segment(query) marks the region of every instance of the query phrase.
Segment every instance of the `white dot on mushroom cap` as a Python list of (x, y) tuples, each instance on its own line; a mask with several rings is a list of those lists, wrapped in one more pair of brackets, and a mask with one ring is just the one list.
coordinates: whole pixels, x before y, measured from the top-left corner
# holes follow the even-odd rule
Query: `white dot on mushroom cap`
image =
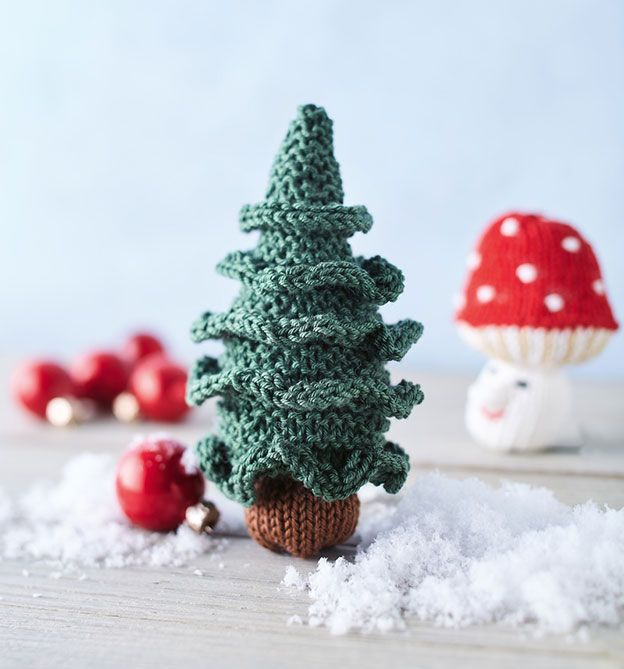
[(599, 295), (604, 295), (605, 293), (605, 287), (604, 283), (601, 279), (597, 279), (593, 281), (592, 286), (595, 293)]
[(508, 217), (502, 221), (500, 227), (500, 231), (502, 235), (507, 236), (512, 236), (516, 235), (519, 229), (519, 223), (517, 219), (513, 217)]
[(534, 264), (528, 263), (523, 263), (516, 268), (516, 275), (519, 280), (523, 283), (531, 283), (536, 279), (537, 275), (537, 269)]
[(572, 236), (568, 236), (562, 239), (561, 245), (563, 249), (569, 252), (574, 253), (578, 251), (581, 246), (581, 240), (577, 237)]
[(549, 311), (554, 313), (558, 312), (562, 310), (565, 304), (564, 300), (560, 295), (555, 293), (547, 294), (544, 299), (544, 303), (546, 307)]
[(476, 251), (472, 251), (468, 256), (466, 262), (468, 268), (472, 270), (478, 268), (481, 263), (481, 255)]
[(482, 285), (478, 287), (476, 292), (477, 300), (482, 303), (487, 303), (493, 300), (496, 292), (493, 286), (489, 285)]

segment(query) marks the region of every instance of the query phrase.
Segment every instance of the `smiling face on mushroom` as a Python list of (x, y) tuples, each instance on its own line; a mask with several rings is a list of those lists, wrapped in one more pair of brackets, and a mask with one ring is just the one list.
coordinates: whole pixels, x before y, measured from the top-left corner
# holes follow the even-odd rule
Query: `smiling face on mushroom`
[(568, 381), (559, 369), (531, 369), (491, 359), (485, 366), (479, 376), (469, 389), (465, 416), (466, 426), (473, 439), (490, 449), (501, 451), (533, 451), (555, 446), (566, 446), (577, 445), (579, 441), (578, 428), (573, 419), (571, 407), (571, 396)]

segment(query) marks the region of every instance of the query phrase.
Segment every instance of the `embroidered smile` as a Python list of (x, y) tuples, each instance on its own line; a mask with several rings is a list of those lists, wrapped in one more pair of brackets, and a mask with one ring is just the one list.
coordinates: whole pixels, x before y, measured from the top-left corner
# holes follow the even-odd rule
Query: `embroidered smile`
[(482, 406), (481, 408), (481, 412), (486, 419), (493, 421), (497, 420), (502, 417), (504, 413), (504, 409), (493, 411), (487, 408)]

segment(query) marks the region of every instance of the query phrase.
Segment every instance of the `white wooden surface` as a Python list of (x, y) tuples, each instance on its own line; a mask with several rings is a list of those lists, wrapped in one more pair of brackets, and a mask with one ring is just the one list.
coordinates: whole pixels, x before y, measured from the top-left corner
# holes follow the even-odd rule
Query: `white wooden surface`
[[(19, 667), (130, 667), (138, 669), (155, 666), (240, 667), (474, 667), (567, 667), (624, 667), (624, 636), (621, 631), (597, 630), (586, 643), (553, 637), (539, 639), (496, 627), (450, 630), (412, 623), (407, 634), (330, 636), (326, 630), (285, 624), (290, 615), (306, 617), (307, 595), (279, 587), (286, 566), (302, 562), (265, 551), (246, 538), (233, 538), (220, 562), (205, 555), (191, 565), (205, 574), (198, 578), (190, 568), (85, 570), (86, 578), (70, 577), (52, 580), (49, 566), (0, 561), (0, 669)], [(474, 474), (491, 483), (506, 478), (548, 486), (567, 504), (592, 500), (619, 508), (624, 505), (624, 384), (576, 383), (578, 410), (587, 431), (587, 443), (582, 449), (531, 456), (507, 456), (485, 453), (470, 443), (462, 428), (463, 399), (469, 379), (416, 373), (426, 392), (426, 402), (406, 421), (395, 423), (391, 434), (412, 454), (412, 476), (434, 467), (459, 478)], [(70, 430), (56, 430), (32, 422), (17, 412), (3, 395), (0, 404), (0, 487), (14, 493), (40, 478), (56, 478), (63, 463), (82, 450), (120, 452), (138, 429), (107, 421)], [(210, 406), (185, 425), (167, 429), (190, 443), (206, 430), (212, 418)], [(9, 362), (0, 363), (0, 379), (5, 389)], [(147, 431), (159, 426), (141, 426), (138, 430)]]

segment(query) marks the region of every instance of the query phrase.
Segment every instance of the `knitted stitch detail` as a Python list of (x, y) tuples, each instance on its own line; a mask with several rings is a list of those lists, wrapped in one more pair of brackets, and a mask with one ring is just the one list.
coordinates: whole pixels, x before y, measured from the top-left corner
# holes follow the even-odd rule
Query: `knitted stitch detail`
[(329, 233), (350, 236), (356, 232), (368, 232), (372, 225), (372, 218), (364, 206), (355, 206), (349, 207), (336, 204), (330, 204), (325, 206), (311, 205), (305, 202), (288, 204), (278, 203), (262, 203), (254, 205), (247, 205), (242, 208), (240, 214), (241, 229), (245, 232), (257, 230), (265, 231), (276, 230), (283, 232), (296, 231), (315, 232), (320, 234)]
[(325, 378), (313, 381), (306, 379), (292, 383), (290, 378), (277, 374), (275, 370), (253, 369), (220, 369), (218, 361), (210, 357), (204, 357), (198, 361), (191, 372), (190, 389), (195, 401), (202, 402), (213, 396), (233, 394), (249, 397), (266, 406), (267, 412), (276, 409), (290, 409), (294, 411), (319, 411), (333, 407), (337, 408), (346, 407), (356, 408), (364, 405), (382, 410), (385, 416), (406, 418), (416, 402), (420, 401), (422, 393), (418, 387), (404, 380), (395, 386), (390, 386), (387, 372), (373, 373), (363, 379), (356, 373), (346, 373), (339, 379)]
[(309, 492), (327, 501), (346, 500), (368, 481), (394, 492), (400, 490), (410, 466), (405, 452), (383, 438), (391, 417), (405, 418), (424, 397), (419, 386), (404, 380), (393, 386), (383, 363), (401, 358), (422, 333), (422, 326), (411, 319), (384, 325), (377, 306), (396, 299), (404, 287), (401, 271), (379, 256), (368, 259), (353, 256), (347, 238), (355, 232), (369, 230), (372, 219), (364, 207), (345, 207), (339, 169), (333, 154), (332, 124), (323, 109), (309, 105), (300, 108), (273, 165), (266, 202), (241, 210), (242, 230), (261, 230), (258, 245), (251, 251), (230, 253), (217, 267), (222, 274), (241, 280), (242, 288), (228, 313), (204, 313), (192, 327), (193, 341), (223, 338), (226, 352), (218, 359), (203, 356), (194, 366), (189, 376), (188, 401), (198, 405), (213, 396), (222, 396), (218, 404), (220, 436), (210, 435), (198, 443), (197, 450), (202, 469), (227, 495), (249, 506), (256, 501), (256, 484), (261, 478), (288, 477), (302, 483)]
[(357, 495), (352, 495), (346, 499), (333, 502), (328, 502), (314, 495), (303, 486), (291, 479), (282, 477), (277, 479), (262, 479), (256, 484), (257, 502), (245, 512), (246, 525), (251, 536), (264, 547), (276, 551), (285, 550), (293, 556), (307, 558), (314, 556), (323, 548), (341, 543), (350, 537), (355, 530), (359, 513), (359, 501)]
[(332, 123), (324, 109), (310, 104), (301, 107), (295, 120), (291, 123), (285, 138), (273, 164), (266, 196), (267, 202), (281, 202), (289, 204), (304, 203), (308, 205), (342, 205), (344, 197), (339, 167), (333, 152), (333, 134)]
[(275, 266), (267, 266), (265, 262), (255, 258), (253, 253), (237, 251), (228, 255), (217, 267), (218, 271), (225, 276), (241, 280), (251, 292), (272, 294), (279, 291), (298, 292), (306, 292), (321, 288), (335, 287), (349, 289), (357, 296), (379, 305), (396, 300), (402, 291), (404, 283), (401, 271), (386, 260), (378, 256), (368, 259), (359, 257), (352, 261), (322, 261), (315, 265)]
[[(227, 444), (212, 434), (198, 443), (196, 449), (202, 468), (208, 479), (216, 482), (226, 495), (246, 506), (252, 505), (255, 501), (254, 485), (260, 473), (268, 477), (276, 477), (292, 471), (299, 481), (315, 495), (329, 501), (345, 499), (345, 490), (351, 490), (348, 497), (368, 482), (382, 486), (391, 494), (398, 492), (404, 482), (409, 470), (409, 460), (399, 445), (372, 437), (365, 447), (354, 446), (340, 450), (339, 443), (329, 442), (321, 448), (316, 447), (314, 442), (299, 443), (299, 448), (293, 448), (292, 440), (287, 433), (282, 433), (267, 446), (267, 438), (249, 447), (247, 451), (233, 462)], [(307, 420), (307, 431), (315, 430), (316, 426), (313, 420)], [(227, 427), (222, 430), (227, 435)], [(354, 431), (354, 436), (361, 436)]]

